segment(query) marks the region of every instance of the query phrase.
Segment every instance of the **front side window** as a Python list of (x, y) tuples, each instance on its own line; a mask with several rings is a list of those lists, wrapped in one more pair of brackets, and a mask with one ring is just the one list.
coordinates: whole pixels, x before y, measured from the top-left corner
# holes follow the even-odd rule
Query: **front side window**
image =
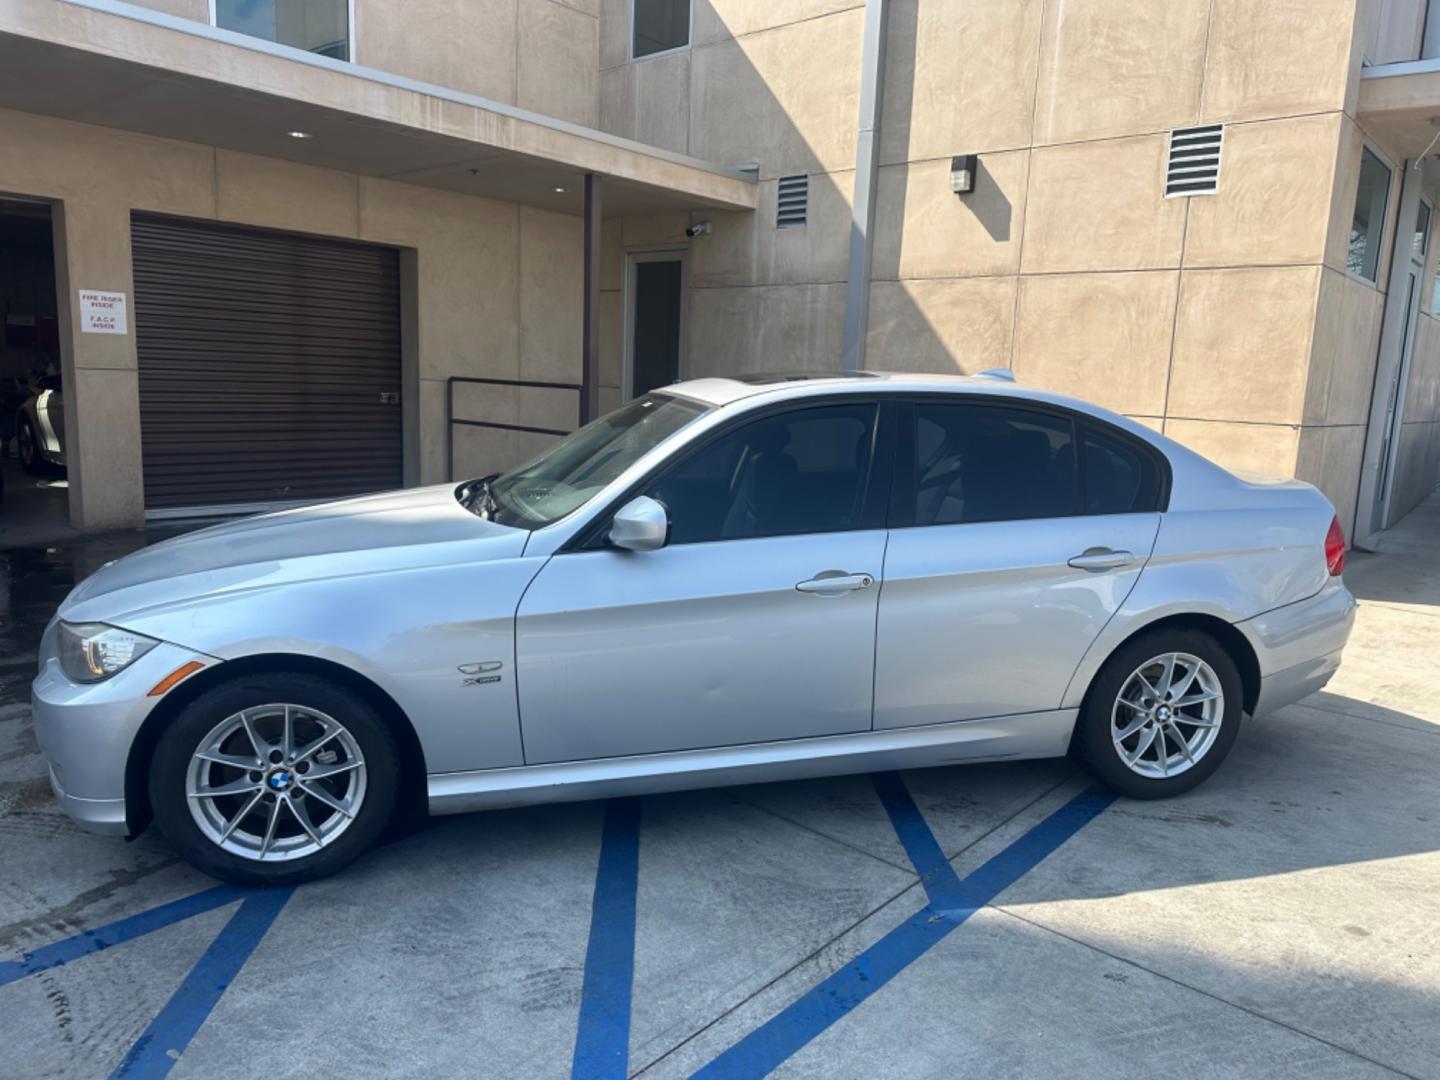
[(666, 506), (671, 522), (670, 544), (681, 544), (842, 531), (863, 527), (877, 408), (868, 402), (793, 410), (751, 421), (703, 446), (656, 482), (648, 493)]
[(1074, 515), (1078, 504), (1074, 426), (1070, 419), (1028, 409), (980, 404), (926, 402), (915, 405), (915, 445), (916, 469), (914, 525), (936, 525), (1048, 518)]
[(533, 460), (487, 482), (475, 481), (460, 486), (457, 495), (469, 510), (502, 524), (534, 530), (554, 523), (585, 504), (639, 458), (708, 410), (705, 405), (665, 394), (651, 394), (638, 399), (567, 436)]
[(680, 48), (689, 44), (691, 20), (691, 0), (632, 0), (632, 58), (635, 59)]
[(1363, 151), (1357, 195), (1347, 256), (1347, 271), (1370, 282), (1377, 282), (1381, 245), (1392, 170), (1367, 146)]
[(214, 0), (215, 26), (341, 60), (351, 60), (349, 0)]

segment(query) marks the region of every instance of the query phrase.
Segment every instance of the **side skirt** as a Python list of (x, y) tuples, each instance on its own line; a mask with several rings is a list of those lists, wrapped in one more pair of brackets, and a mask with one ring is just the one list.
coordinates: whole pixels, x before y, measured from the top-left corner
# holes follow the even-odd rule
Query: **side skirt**
[(690, 789), (976, 762), (1064, 756), (1079, 710), (1063, 710), (779, 742), (433, 775), (428, 778), (429, 811), (437, 814)]

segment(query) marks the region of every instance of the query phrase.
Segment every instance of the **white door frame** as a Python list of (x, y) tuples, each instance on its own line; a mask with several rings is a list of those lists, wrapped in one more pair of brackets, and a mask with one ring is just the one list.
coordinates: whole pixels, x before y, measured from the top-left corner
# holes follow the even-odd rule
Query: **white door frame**
[(633, 386), (634, 307), (637, 297), (636, 268), (639, 263), (680, 261), (681, 265), (680, 321), (677, 378), (682, 379), (688, 378), (688, 334), (690, 281), (689, 248), (670, 246), (656, 246), (630, 249), (625, 252), (625, 271), (622, 301), (623, 328), (620, 390), (622, 403), (634, 398)]
[(1411, 296), (1408, 314), (1408, 324), (1396, 379), (1391, 392), (1393, 396), (1393, 411), (1387, 404), (1386, 446), (1382, 470), (1383, 488), (1381, 493), (1378, 520), (1382, 530), (1391, 526), (1391, 505), (1399, 456), (1409, 378), (1419, 329), (1419, 317), (1424, 301), (1423, 291), (1430, 250), (1429, 229), (1433, 227), (1435, 208), (1433, 201), (1422, 194), (1418, 202), (1430, 210), (1424, 249), (1416, 256), (1412, 243), (1406, 244), (1410, 254)]
[(1404, 386), (1401, 382), (1392, 439), (1386, 439), (1392, 389), (1406, 373), (1405, 354), (1413, 344), (1420, 297), (1415, 296), (1413, 304), (1403, 285), (1413, 263), (1411, 241), (1423, 185), (1423, 174), (1414, 161), (1406, 160), (1401, 167), (1401, 188), (1392, 224), (1381, 234), (1390, 240), (1388, 273), (1382, 277), (1386, 291), (1381, 332), (1364, 448), (1352, 540), (1356, 547), (1371, 549), (1388, 524), (1391, 478), (1393, 474), (1392, 445), (1399, 435), (1399, 410), (1403, 406)]

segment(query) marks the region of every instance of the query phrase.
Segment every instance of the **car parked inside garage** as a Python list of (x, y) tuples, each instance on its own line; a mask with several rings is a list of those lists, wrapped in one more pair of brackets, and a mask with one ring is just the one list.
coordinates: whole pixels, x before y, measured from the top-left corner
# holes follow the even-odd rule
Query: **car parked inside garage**
[(1307, 483), (1237, 477), (1139, 424), (1072, 398), (1020, 387), (1005, 377), (874, 376), (696, 380), (644, 396), (564, 439), (530, 463), (499, 476), (264, 515), (185, 535), (112, 563), (76, 587), (46, 630), (34, 693), (35, 721), (57, 796), (74, 819), (101, 832), (134, 833), (153, 817), (176, 848), (205, 871), (240, 882), (288, 882), (330, 873), (366, 850), (403, 806), (436, 813), (823, 774), (1075, 753), (1108, 785), (1139, 799), (1177, 795), (1206, 779), (1230, 751), (1242, 721), (1318, 690), (1336, 669), (1355, 611), (1342, 579), (1345, 542), (1330, 502)]

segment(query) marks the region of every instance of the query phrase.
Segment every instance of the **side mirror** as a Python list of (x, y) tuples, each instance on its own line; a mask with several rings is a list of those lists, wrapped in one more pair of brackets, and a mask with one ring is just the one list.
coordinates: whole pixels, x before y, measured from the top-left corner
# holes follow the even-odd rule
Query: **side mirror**
[(670, 525), (667, 511), (661, 503), (647, 496), (639, 496), (626, 504), (614, 515), (608, 537), (610, 544), (615, 547), (636, 552), (651, 551), (664, 547), (669, 537)]

